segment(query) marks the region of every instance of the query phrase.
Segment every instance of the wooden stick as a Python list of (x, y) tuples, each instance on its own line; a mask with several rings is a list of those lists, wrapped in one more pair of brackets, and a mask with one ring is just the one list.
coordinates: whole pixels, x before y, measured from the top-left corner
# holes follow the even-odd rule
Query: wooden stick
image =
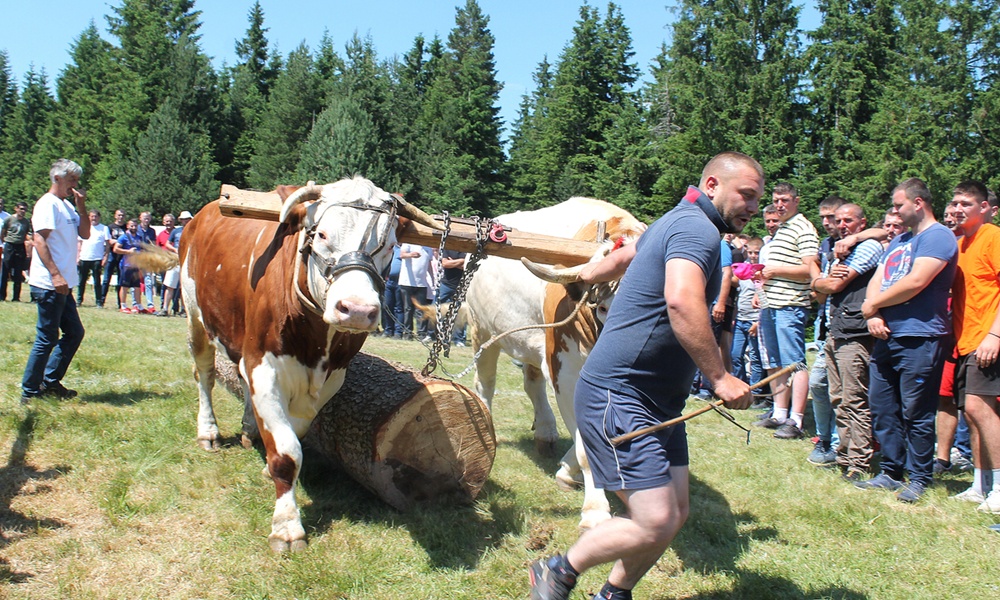
[[(716, 400), (685, 415), (672, 419), (625, 434), (612, 438), (608, 441), (614, 446), (617, 446), (625, 442), (647, 434), (655, 432), (685, 421), (723, 405), (724, 400)], [(754, 385), (750, 386), (750, 390), (758, 389), (778, 378), (789, 373), (803, 369), (805, 367), (800, 363), (796, 363), (788, 366), (761, 380)]]
[[(516, 260), (525, 257), (538, 264), (573, 266), (587, 262), (592, 258), (599, 248), (599, 243), (524, 232), (509, 229), (506, 233), (507, 240), (502, 243), (490, 241), (486, 243), (485, 250), (487, 254)], [(276, 193), (243, 190), (231, 185), (222, 185), (219, 207), (223, 215), (238, 218), (249, 218), (271, 221), (278, 221), (282, 201)], [(453, 221), (445, 248), (470, 253), (477, 249), (477, 231), (474, 225)], [(409, 222), (401, 231), (398, 237), (399, 241), (438, 248), (442, 233), (419, 223)]]

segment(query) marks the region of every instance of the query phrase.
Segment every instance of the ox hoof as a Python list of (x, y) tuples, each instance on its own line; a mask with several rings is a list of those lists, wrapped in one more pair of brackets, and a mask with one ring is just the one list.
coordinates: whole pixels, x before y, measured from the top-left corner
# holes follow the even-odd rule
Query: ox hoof
[(254, 445), (254, 439), (248, 434), (245, 432), (240, 435), (240, 442), (243, 447), (248, 450), (253, 449)]
[(611, 519), (610, 513), (606, 511), (593, 510), (589, 511), (583, 511), (579, 525), (580, 530), (587, 530), (595, 527), (606, 521)]
[(221, 444), (218, 438), (214, 438), (212, 439), (198, 439), (198, 444), (201, 449), (212, 452), (217, 451), (221, 448)]
[(540, 456), (548, 458), (555, 457), (556, 455), (556, 440), (545, 440), (536, 438), (535, 442), (536, 444), (536, 451)]
[(565, 491), (572, 491), (579, 488), (583, 485), (582, 476), (578, 479), (570, 475), (564, 467), (556, 473), (555, 478), (558, 486)]
[(290, 542), (286, 540), (272, 537), (273, 538), (269, 538), (269, 544), (272, 550), (276, 553), (281, 553), (290, 552), (294, 553), (304, 551), (307, 547), (307, 541), (304, 539), (298, 539)]

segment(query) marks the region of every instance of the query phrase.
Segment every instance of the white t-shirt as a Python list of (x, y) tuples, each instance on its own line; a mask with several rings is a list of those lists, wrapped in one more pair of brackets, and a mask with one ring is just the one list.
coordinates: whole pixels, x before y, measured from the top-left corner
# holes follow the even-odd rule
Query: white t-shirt
[(401, 266), (398, 284), (402, 286), (419, 287), (426, 287), (427, 270), (430, 263), (431, 254), (427, 248), (414, 244), (402, 244), (400, 249), (401, 253), (414, 252), (419, 252), (421, 256), (401, 260)]
[[(78, 230), (80, 221), (74, 206), (69, 202), (50, 193), (46, 193), (37, 201), (32, 214), (32, 226), (34, 232), (50, 230), (46, 243), (56, 267), (71, 289), (78, 285), (78, 274), (76, 266)], [(56, 289), (52, 283), (51, 274), (41, 261), (37, 251), (32, 254), (28, 281), (29, 285), (49, 290)]]
[(80, 245), (80, 252), (79, 259), (82, 261), (89, 261), (100, 260), (104, 258), (111, 235), (109, 228), (102, 223), (97, 225), (92, 225), (89, 239), (78, 238)]

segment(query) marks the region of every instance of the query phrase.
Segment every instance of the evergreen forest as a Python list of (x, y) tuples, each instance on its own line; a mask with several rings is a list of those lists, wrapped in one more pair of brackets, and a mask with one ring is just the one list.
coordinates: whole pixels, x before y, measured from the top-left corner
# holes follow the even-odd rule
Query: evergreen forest
[(266, 16), (257, 2), (247, 7), (245, 35), (234, 41), (237, 63), (216, 69), (201, 48), (196, 0), (116, 0), (100, 29), (93, 21), (74, 41), (67, 66), (52, 81), (44, 71), (12, 74), (7, 52), (0, 46), (0, 194), (9, 201), (33, 201), (47, 189), (49, 164), (61, 155), (82, 164), (91, 205), (105, 211), (191, 212), (217, 197), (221, 182), (259, 190), (361, 174), (427, 210), (461, 215), (491, 215), (549, 205), (579, 194), (609, 200), (649, 222), (674, 205), (711, 155), (737, 149), (760, 160), (769, 182), (789, 181), (799, 188), (804, 212), (815, 219), (817, 202), (833, 193), (863, 205), (872, 223), (886, 210), (893, 185), (910, 175), (926, 179), (940, 208), (960, 179), (980, 179), (995, 189), (1000, 177), (1000, 9), (994, 0), (816, 0), (821, 22), (815, 30), (800, 29), (800, 7), (791, 0), (675, 0), (666, 42), (647, 73), (635, 62), (632, 40), (618, 5), (583, 6), (559, 57), (538, 57), (533, 90), (522, 98), (514, 123), (502, 123), (490, 20), (474, 0), (457, 7), (447, 39), (416, 37), (404, 56), (381, 57), (371, 37), (305, 42), (281, 56), (268, 41)]

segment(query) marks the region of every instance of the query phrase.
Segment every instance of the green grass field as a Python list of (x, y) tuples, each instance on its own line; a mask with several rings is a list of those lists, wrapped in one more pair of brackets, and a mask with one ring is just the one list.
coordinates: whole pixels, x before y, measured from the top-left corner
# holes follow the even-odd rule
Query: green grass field
[[(41, 400), (28, 407), (19, 406), (19, 382), (34, 333), (35, 311), (31, 304), (0, 303), (0, 532), (0, 598), (481, 599), (528, 597), (526, 565), (535, 558), (566, 549), (576, 538), (582, 492), (562, 492), (553, 481), (557, 461), (535, 454), (530, 405), (520, 388), (520, 372), (504, 357), (493, 407), (499, 449), (489, 482), (472, 506), (427, 506), (406, 514), (391, 510), (346, 477), (307, 459), (298, 493), (310, 546), (295, 555), (273, 555), (266, 542), (274, 498), (273, 485), (262, 477), (263, 460), (258, 452), (232, 444), (216, 454), (203, 452), (195, 444), (196, 391), (186, 350), (184, 321), (81, 308), (88, 334), (64, 382), (81, 393), (74, 401)], [(946, 474), (916, 506), (900, 504), (889, 494), (857, 490), (840, 480), (837, 473), (808, 465), (809, 441), (780, 441), (757, 429), (747, 447), (744, 433), (711, 412), (688, 423), (692, 460), (692, 515), (671, 548), (636, 590), (636, 598), (763, 598), (926, 599), (1000, 597), (1000, 536), (986, 528), (1000, 520), (947, 497), (969, 486), (971, 474)], [(419, 344), (372, 338), (365, 350), (419, 368), (427, 357)], [(225, 436), (239, 432), (242, 403), (218, 387), (216, 409)], [(607, 566), (582, 576), (574, 598), (589, 598), (603, 584)], [(468, 348), (454, 349), (448, 370), (459, 372), (472, 357)], [(756, 415), (742, 412), (736, 418), (747, 425)], [(564, 433), (560, 454), (570, 445)]]

